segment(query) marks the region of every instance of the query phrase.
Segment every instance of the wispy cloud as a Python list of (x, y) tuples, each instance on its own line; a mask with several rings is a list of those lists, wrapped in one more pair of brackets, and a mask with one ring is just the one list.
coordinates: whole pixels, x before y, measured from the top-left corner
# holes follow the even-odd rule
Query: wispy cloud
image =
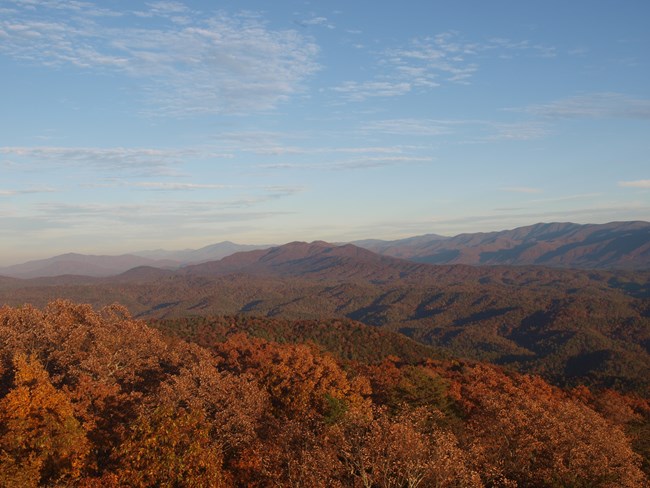
[(404, 152), (404, 147), (398, 146), (376, 147), (309, 147), (287, 146), (272, 146), (265, 147), (242, 149), (253, 152), (256, 154), (265, 155), (283, 156), (290, 155), (306, 155), (329, 154), (337, 153), (358, 154), (366, 154), (370, 155), (379, 154), (400, 154)]
[(557, 56), (557, 49), (553, 46), (539, 43), (535, 43), (528, 40), (515, 41), (507, 38), (491, 38), (482, 46), (482, 50), (494, 50), (499, 51), (500, 56), (505, 58), (512, 57), (518, 54), (527, 53), (537, 57), (548, 58), (552, 58)]
[(489, 133), (483, 137), (486, 140), (525, 141), (539, 139), (549, 134), (550, 132), (545, 123), (530, 121), (508, 123), (488, 122), (483, 125)]
[(0, 155), (9, 155), (16, 160), (20, 159), (29, 163), (31, 167), (46, 164), (54, 165), (60, 167), (78, 167), (91, 168), (134, 175), (169, 175), (174, 174), (174, 169), (184, 161), (194, 158), (228, 158), (232, 155), (191, 149), (114, 148), (97, 148), (53, 147), (44, 146), (38, 147), (0, 147)]
[(157, 191), (185, 191), (208, 190), (221, 190), (231, 188), (233, 187), (229, 185), (215, 184), (178, 183), (172, 182), (138, 182), (133, 184), (134, 187), (146, 190)]
[(166, 18), (175, 23), (182, 24), (188, 24), (191, 22), (190, 15), (190, 9), (185, 5), (179, 2), (162, 0), (148, 3), (147, 5), (150, 9), (143, 11), (137, 11), (133, 13), (137, 16), (147, 18), (156, 16)]
[(252, 152), (260, 154), (298, 154), (305, 151), (299, 144), (309, 137), (307, 134), (297, 131), (293, 132), (281, 132), (258, 130), (246, 130), (244, 131), (226, 131), (215, 134), (214, 139), (218, 141), (219, 145), (229, 151), (235, 152), (239, 151), (246, 152)]
[[(219, 205), (228, 207), (249, 206), (254, 203), (259, 203), (300, 193), (304, 191), (304, 187), (300, 186), (282, 185), (230, 185), (222, 184), (170, 182), (136, 182), (134, 183), (123, 183), (123, 186), (128, 186), (134, 188), (148, 191), (177, 192), (216, 191), (234, 191), (247, 193), (247, 195), (233, 200), (224, 200), (218, 201)], [(238, 205), (242, 202), (246, 202), (246, 205)]]
[[(256, 220), (284, 214), (286, 212), (242, 211), (235, 212), (228, 210), (233, 207), (223, 203), (212, 201), (191, 202), (185, 201), (172, 201), (168, 202), (123, 204), (65, 204), (49, 203), (40, 205), (35, 208), (35, 213), (31, 218), (40, 221), (47, 221), (52, 226), (61, 228), (96, 229), (104, 228), (111, 224), (137, 225), (144, 232), (148, 229), (162, 226), (167, 229), (171, 225), (183, 228), (199, 224), (213, 224), (223, 222), (232, 222)], [(104, 232), (111, 233), (109, 226)]]
[(227, 200), (220, 200), (218, 204), (220, 208), (235, 208), (239, 209), (248, 208), (261, 205), (267, 202), (276, 200), (294, 195), (303, 192), (305, 187), (291, 186), (272, 185), (270, 186), (249, 187), (248, 194), (235, 198)]
[(368, 157), (354, 158), (346, 160), (307, 164), (303, 163), (280, 163), (262, 164), (257, 167), (267, 169), (288, 169), (311, 170), (335, 170), (337, 171), (346, 170), (372, 169), (390, 166), (395, 166), (411, 164), (420, 164), (433, 161), (433, 158), (429, 157), (399, 156), (378, 156), (372, 157)]
[(557, 54), (554, 47), (534, 43), (527, 40), (519, 41), (498, 38), (481, 41), (472, 41), (465, 39), (459, 32), (449, 31), (434, 36), (412, 39), (407, 45), (383, 50), (378, 55), (378, 74), (374, 79), (365, 81), (347, 81), (332, 89), (349, 101), (362, 101), (374, 97), (391, 97), (400, 96), (416, 90), (429, 90), (445, 84), (470, 84), (480, 65), (491, 57), (506, 58), (525, 55), (540, 57), (553, 57)]
[(11, 11), (15, 13), (21, 10), (25, 10), (33, 12), (40, 8), (44, 8), (66, 12), (66, 14), (83, 12), (86, 15), (94, 17), (118, 17), (122, 14), (111, 10), (99, 7), (95, 3), (75, 0), (6, 0), (8, 4), (13, 4), (15, 8)]
[(618, 220), (646, 219), (650, 206), (642, 204), (616, 204), (609, 206), (598, 206), (577, 208), (565, 210), (550, 210), (543, 212), (518, 212), (494, 214), (472, 215), (457, 218), (435, 217), (431, 219), (430, 229), (437, 233), (439, 228), (443, 234), (450, 235), (453, 229), (465, 229), (469, 224), (475, 231), (483, 229), (490, 231), (506, 228), (512, 228), (524, 225), (528, 225), (532, 222), (567, 222), (602, 223)]
[(622, 187), (637, 188), (650, 189), (650, 179), (645, 179), (647, 180), (624, 181), (618, 182), (618, 186)]
[(245, 152), (268, 156), (282, 156), (330, 154), (338, 153), (375, 155), (382, 154), (403, 154), (408, 148), (402, 145), (388, 146), (321, 146), (315, 145), (323, 139), (323, 133), (258, 131), (252, 130), (250, 131), (239, 131), (219, 133), (215, 138), (218, 142), (219, 146), (230, 152)]
[(329, 29), (335, 29), (335, 25), (329, 21), (327, 17), (321, 16), (313, 16), (306, 19), (295, 21), (295, 23), (303, 27), (318, 26), (325, 27)]
[(500, 191), (507, 192), (516, 193), (533, 194), (537, 194), (542, 193), (542, 190), (538, 188), (530, 187), (517, 186), (513, 187), (504, 187), (500, 188)]
[(272, 185), (260, 187), (265, 190), (270, 197), (275, 198), (297, 194), (302, 192), (306, 189), (301, 186), (292, 186)]
[(409, 82), (397, 81), (393, 82), (387, 81), (376, 81), (362, 82), (348, 81), (332, 89), (341, 94), (349, 101), (362, 101), (371, 97), (392, 97), (402, 95), (411, 91), (413, 85)]
[(592, 199), (602, 197), (602, 193), (582, 193), (580, 194), (566, 195), (562, 196), (531, 200), (530, 203), (551, 203), (568, 202), (578, 200)]
[(650, 99), (637, 98), (621, 93), (594, 93), (571, 97), (545, 104), (533, 105), (520, 109), (510, 109), (516, 111), (523, 111), (538, 116), (553, 118), (587, 118), (594, 119), (613, 118), (636, 119), (650, 119)]
[(480, 47), (478, 44), (466, 41), (456, 33), (448, 32), (431, 37), (413, 40), (410, 45), (404, 48), (389, 50), (385, 52), (385, 62), (394, 67), (399, 75), (411, 80), (414, 86), (429, 87), (437, 87), (441, 81), (460, 83), (467, 83), (478, 68), (477, 64), (468, 60), (475, 56)]
[(326, 153), (332, 152), (337, 153), (358, 153), (381, 154), (391, 154), (400, 153), (404, 152), (405, 147), (397, 146), (373, 146), (365, 147), (362, 146), (358, 147), (346, 147), (324, 148), (320, 148), (316, 151)]
[(38, 188), (16, 189), (0, 189), (0, 197), (4, 196), (5, 197), (13, 196), (34, 194), (49, 193), (54, 193), (60, 191), (53, 188), (44, 187), (42, 188)]
[[(318, 48), (312, 41), (292, 30), (271, 30), (265, 24), (249, 15), (229, 16), (224, 13), (212, 16), (190, 10), (180, 3), (169, 1), (152, 2), (147, 11), (121, 15), (139, 15), (141, 27), (132, 27), (107, 21), (110, 11), (84, 2), (14, 2), (15, 15), (0, 19), (0, 53), (16, 59), (47, 66), (71, 65), (83, 69), (104, 72), (117, 72), (136, 80), (150, 102), (151, 112), (169, 115), (184, 115), (200, 113), (246, 113), (270, 110), (302, 90), (305, 80), (319, 68), (315, 60)], [(161, 16), (170, 22), (158, 22)], [(72, 15), (62, 9), (75, 10)]]
[(366, 124), (362, 127), (362, 131), (369, 132), (376, 132), (399, 135), (428, 136), (436, 136), (449, 134), (453, 132), (452, 128), (455, 124), (449, 121), (430, 119), (388, 119), (371, 122)]
[(449, 120), (427, 119), (388, 119), (368, 123), (362, 128), (363, 132), (376, 132), (396, 135), (419, 136), (425, 137), (450, 135), (454, 134), (465, 137), (465, 142), (477, 143), (502, 140), (519, 141), (538, 139), (548, 134), (547, 125), (541, 122), (529, 121), (508, 123), (483, 120)]

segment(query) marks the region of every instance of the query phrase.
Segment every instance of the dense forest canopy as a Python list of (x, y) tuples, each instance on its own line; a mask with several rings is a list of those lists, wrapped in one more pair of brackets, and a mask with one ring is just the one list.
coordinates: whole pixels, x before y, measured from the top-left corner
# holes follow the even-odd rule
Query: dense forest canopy
[[(322, 486), (407, 487), (513, 486), (636, 487), (647, 485), (648, 422), (650, 407), (643, 397), (581, 387), (563, 391), (534, 376), (522, 375), (481, 363), (437, 358), (426, 351), (403, 344), (390, 351), (384, 338), (356, 323), (330, 322), (344, 338), (362, 336), (369, 346), (356, 357), (316, 337), (306, 341), (296, 331), (309, 329), (309, 322), (276, 328), (274, 337), (261, 338), (265, 318), (254, 324), (228, 317), (198, 324), (214, 334), (191, 335), (194, 326), (176, 327), (133, 320), (124, 307), (115, 305), (96, 310), (87, 305), (55, 300), (40, 310), (29, 306), (0, 308), (0, 486)], [(373, 338), (377, 338), (377, 355), (370, 354)]]

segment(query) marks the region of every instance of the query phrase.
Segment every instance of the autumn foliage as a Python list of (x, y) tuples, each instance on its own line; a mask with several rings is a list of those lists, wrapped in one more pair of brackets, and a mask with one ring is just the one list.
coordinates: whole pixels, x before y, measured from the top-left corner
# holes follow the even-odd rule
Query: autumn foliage
[(485, 364), (443, 360), (404, 361), (395, 355), (375, 361), (344, 361), (313, 344), (280, 343), (239, 332), (195, 344), (131, 318), (123, 307), (113, 306), (97, 311), (87, 306), (57, 300), (41, 310), (30, 307), (0, 309), (0, 487), (47, 486), (116, 487), (342, 487), (386, 488), (471, 487), (647, 487), (638, 435), (649, 412), (646, 400), (611, 392), (594, 392), (583, 387), (568, 391), (552, 387), (539, 378), (513, 374)]

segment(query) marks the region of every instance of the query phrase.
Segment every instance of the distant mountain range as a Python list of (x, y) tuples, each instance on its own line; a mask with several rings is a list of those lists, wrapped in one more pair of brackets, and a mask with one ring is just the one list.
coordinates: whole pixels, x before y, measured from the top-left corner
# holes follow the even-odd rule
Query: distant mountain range
[(248, 251), (259, 249), (266, 249), (273, 246), (269, 245), (248, 245), (238, 244), (228, 241), (224, 241), (197, 249), (187, 249), (178, 251), (158, 250), (143, 251), (131, 253), (137, 256), (159, 260), (171, 260), (182, 264), (199, 263), (218, 260), (237, 252)]
[(452, 237), (433, 235), (422, 236), (393, 241), (359, 241), (355, 244), (380, 254), (433, 264), (508, 265), (540, 265), (556, 267), (595, 269), (646, 269), (650, 267), (650, 223), (639, 221), (629, 222), (615, 222), (604, 224), (542, 223), (499, 232), (462, 234)]
[[(419, 263), (438, 264), (499, 265), (540, 265), (554, 267), (593, 269), (650, 269), (650, 222), (634, 221), (603, 224), (543, 223), (497, 232), (462, 234), (452, 237), (431, 234), (392, 241), (371, 239), (353, 242), (355, 249), (344, 245), (338, 250), (331, 249), (321, 256), (320, 268), (325, 269), (335, 261), (353, 258), (362, 264), (364, 256), (359, 247), (387, 257), (406, 259)], [(283, 264), (283, 272), (296, 276), (305, 272), (318, 274), (318, 269), (303, 270), (300, 260), (306, 257), (304, 246), (298, 243), (272, 248), (268, 245), (243, 245), (225, 241), (194, 250), (190, 249), (177, 251), (157, 250), (136, 252), (119, 256), (93, 256), (72, 253), (12, 266), (0, 268), (0, 275), (19, 278), (47, 277), (70, 274), (97, 277), (115, 276), (133, 268), (144, 266), (166, 269), (188, 268), (187, 272), (199, 272), (194, 266), (203, 263), (213, 263), (200, 269), (213, 276), (222, 275), (244, 266), (249, 274), (263, 275), (278, 270), (276, 261), (287, 253), (293, 256), (291, 269)], [(380, 274), (387, 278), (391, 260), (385, 260), (386, 268)], [(251, 262), (259, 256), (266, 256), (259, 264)], [(236, 255), (243, 251), (255, 251), (245, 256)], [(364, 275), (363, 264), (357, 272)]]
[(0, 268), (0, 275), (9, 277), (22, 278), (49, 277), (63, 275), (80, 275), (96, 277), (114, 276), (136, 267), (147, 266), (165, 269), (175, 269), (190, 263), (199, 263), (221, 259), (234, 253), (262, 248), (270, 246), (243, 245), (225, 241), (195, 250), (188, 249), (177, 251), (158, 250), (135, 252), (118, 256), (100, 255), (88, 255), (73, 253), (69, 253), (46, 259), (31, 261), (21, 264)]
[(86, 255), (73, 253), (69, 253), (46, 259), (30, 261), (23, 264), (0, 268), (0, 275), (19, 278), (51, 277), (65, 275), (75, 275), (97, 277), (113, 276), (139, 266), (150, 266), (162, 268), (177, 268), (181, 263), (169, 260), (156, 260), (128, 254), (116, 256)]

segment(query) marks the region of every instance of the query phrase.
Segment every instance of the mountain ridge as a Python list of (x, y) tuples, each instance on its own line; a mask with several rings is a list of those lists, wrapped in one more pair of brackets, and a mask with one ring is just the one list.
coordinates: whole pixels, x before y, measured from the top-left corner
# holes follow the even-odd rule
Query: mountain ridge
[[(642, 220), (601, 224), (577, 224), (569, 222), (539, 223), (510, 230), (459, 234), (452, 237), (430, 234), (389, 241), (376, 239), (369, 239), (335, 244), (341, 248), (351, 245), (388, 257), (429, 264), (500, 265), (537, 265), (562, 268), (597, 269), (650, 269), (650, 223)], [(282, 246), (236, 244), (230, 241), (224, 241), (194, 250), (170, 251), (163, 250), (145, 251), (114, 256), (70, 253), (0, 268), (0, 277), (29, 278), (63, 275), (82, 275), (98, 277), (116, 276), (135, 267), (148, 266), (166, 269), (190, 268), (199, 264), (216, 262), (242, 252), (265, 251)], [(232, 259), (211, 267), (225, 269), (229, 264), (234, 269), (242, 266)], [(299, 242), (295, 240), (292, 252), (298, 252)], [(323, 245), (334, 246), (321, 241), (314, 241)], [(287, 247), (282, 252), (289, 252)]]
[(507, 265), (539, 265), (555, 267), (591, 269), (650, 269), (650, 223), (643, 220), (602, 224), (576, 224), (568, 222), (539, 223), (509, 230), (483, 233), (466, 233), (440, 240), (437, 235), (429, 239), (424, 237), (365, 244), (366, 248), (382, 254), (432, 264)]
[(240, 273), (255, 276), (278, 277), (297, 277), (322, 281), (343, 279), (350, 280), (360, 279), (377, 282), (386, 282), (392, 279), (406, 279), (426, 272), (430, 265), (416, 263), (388, 256), (384, 256), (351, 244), (335, 245), (320, 240), (309, 243), (296, 241), (283, 245), (264, 250), (237, 253), (217, 261), (184, 267), (180, 272), (184, 274), (207, 277), (217, 277), (235, 273)]

